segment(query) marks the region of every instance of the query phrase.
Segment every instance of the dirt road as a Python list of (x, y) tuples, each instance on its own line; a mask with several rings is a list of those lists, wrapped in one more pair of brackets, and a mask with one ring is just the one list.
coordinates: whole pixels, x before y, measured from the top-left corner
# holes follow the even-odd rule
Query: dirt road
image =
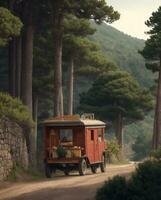
[(0, 200), (94, 200), (95, 195), (98, 188), (103, 184), (105, 180), (116, 175), (125, 175), (130, 173), (135, 170), (135, 166), (132, 164), (128, 165), (114, 166), (109, 166), (106, 173), (102, 173), (98, 171), (98, 173), (97, 174), (93, 174), (89, 171), (86, 176), (81, 177), (76, 174), (72, 174), (66, 178), (63, 174), (63, 176), (60, 175), (51, 179), (46, 179), (39, 181), (24, 183), (16, 183), (11, 185), (6, 188), (0, 190)]

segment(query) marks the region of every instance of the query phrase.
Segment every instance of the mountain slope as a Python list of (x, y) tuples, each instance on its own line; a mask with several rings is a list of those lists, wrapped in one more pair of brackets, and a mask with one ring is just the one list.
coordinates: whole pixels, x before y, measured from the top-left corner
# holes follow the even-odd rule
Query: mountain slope
[(97, 30), (95, 34), (89, 38), (99, 43), (102, 50), (106, 57), (117, 64), (122, 68), (130, 72), (139, 82), (145, 86), (150, 87), (153, 82), (153, 77), (154, 77), (152, 73), (146, 69), (144, 65), (145, 65), (144, 60), (140, 54), (137, 51), (143, 49), (144, 45), (144, 40), (138, 39), (125, 34), (110, 26), (104, 23), (101, 25), (97, 25), (93, 22), (91, 22), (93, 27)]

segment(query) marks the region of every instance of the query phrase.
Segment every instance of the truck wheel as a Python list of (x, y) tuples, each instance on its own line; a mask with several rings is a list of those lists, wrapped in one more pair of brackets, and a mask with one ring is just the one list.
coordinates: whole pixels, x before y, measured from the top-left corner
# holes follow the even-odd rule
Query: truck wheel
[(103, 162), (100, 163), (100, 166), (101, 172), (106, 172), (106, 160), (104, 154), (103, 156)]
[(97, 173), (97, 167), (95, 165), (91, 165), (91, 170), (93, 174)]
[(46, 163), (45, 164), (45, 174), (47, 178), (51, 178), (52, 172), (52, 170), (50, 166)]
[(84, 176), (86, 173), (87, 167), (86, 160), (85, 159), (81, 159), (79, 165), (79, 172), (80, 176)]

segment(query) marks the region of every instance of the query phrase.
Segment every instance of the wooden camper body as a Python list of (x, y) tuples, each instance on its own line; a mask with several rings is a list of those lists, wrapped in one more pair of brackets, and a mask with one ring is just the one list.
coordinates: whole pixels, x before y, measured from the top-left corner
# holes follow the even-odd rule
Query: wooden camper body
[[(105, 123), (101, 121), (89, 118), (84, 117), (83, 119), (77, 116), (65, 116), (47, 120), (44, 122), (45, 128), (45, 139), (44, 137), (45, 145), (44, 143), (45, 149), (45, 159), (47, 163), (54, 164), (62, 163), (63, 164), (76, 164), (80, 162), (80, 158), (84, 157), (89, 165), (103, 162), (102, 161), (103, 157), (102, 156), (104, 152), (105, 148), (105, 141), (104, 137), (105, 131)], [(58, 148), (63, 148), (65, 152), (65, 156), (59, 155)]]

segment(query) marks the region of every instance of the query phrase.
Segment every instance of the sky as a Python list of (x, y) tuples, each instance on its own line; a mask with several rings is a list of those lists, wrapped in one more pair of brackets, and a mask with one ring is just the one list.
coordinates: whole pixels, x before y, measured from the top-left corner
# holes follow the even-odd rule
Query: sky
[(148, 35), (144, 33), (148, 30), (148, 29), (146, 25), (145, 26), (145, 21), (148, 20), (152, 13), (152, 12), (157, 11), (157, 10), (161, 4), (161, 0), (107, 0), (107, 4), (113, 6), (115, 10), (120, 11), (118, 12), (122, 15), (121, 16), (120, 20), (113, 23), (112, 26), (125, 33), (132, 36), (142, 39), (147, 39)]

